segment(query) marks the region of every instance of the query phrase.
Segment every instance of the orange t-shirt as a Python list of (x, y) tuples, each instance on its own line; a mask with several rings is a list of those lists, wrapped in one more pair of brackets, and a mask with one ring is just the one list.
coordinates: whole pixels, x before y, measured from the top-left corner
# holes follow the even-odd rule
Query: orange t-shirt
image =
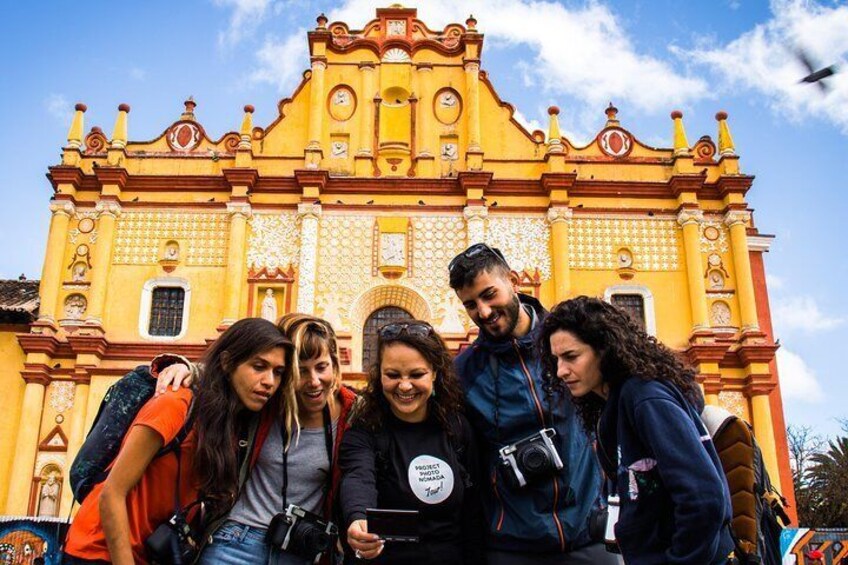
[[(153, 460), (147, 468), (138, 483), (128, 494), (126, 499), (130, 539), (135, 563), (148, 563), (143, 543), (158, 526), (172, 516), (174, 509), (174, 491), (177, 473), (177, 458), (175, 453), (168, 453)], [(65, 551), (71, 555), (82, 559), (111, 561), (102, 525), (99, 504), (103, 483), (95, 486), (83, 502), (69, 530)], [(165, 446), (174, 439), (184, 425), (192, 396), (190, 389), (182, 388), (176, 392), (171, 392), (148, 401), (138, 413), (130, 428), (140, 425), (150, 428), (161, 436)], [(197, 488), (193, 470), (193, 461), (196, 445), (196, 433), (192, 430), (181, 445), (180, 502), (183, 508), (197, 498)]]

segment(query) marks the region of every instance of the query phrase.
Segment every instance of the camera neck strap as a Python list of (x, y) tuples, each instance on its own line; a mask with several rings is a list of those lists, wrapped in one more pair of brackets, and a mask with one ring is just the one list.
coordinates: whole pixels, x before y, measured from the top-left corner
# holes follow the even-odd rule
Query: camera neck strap
[[(329, 403), (326, 403), (322, 411), (324, 436), (328, 459), (328, 475), (327, 482), (325, 486), (325, 492), (329, 490), (329, 486), (332, 480), (333, 472), (333, 445), (332, 420), (330, 412)], [(282, 453), (283, 463), (283, 480), (281, 489), (283, 510), (285, 512), (288, 506), (287, 501), (288, 473), (288, 450), (286, 447), (286, 442), (288, 434), (285, 428), (285, 420), (280, 423), (281, 438), (283, 447)]]

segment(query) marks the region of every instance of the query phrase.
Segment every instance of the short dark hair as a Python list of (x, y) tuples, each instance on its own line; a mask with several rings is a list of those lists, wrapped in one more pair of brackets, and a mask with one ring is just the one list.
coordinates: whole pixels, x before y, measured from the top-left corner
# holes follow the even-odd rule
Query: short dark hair
[(456, 291), (472, 284), (479, 274), (483, 272), (507, 275), (512, 271), (498, 248), (489, 248), (492, 252), (482, 252), (469, 256), (465, 255), (472, 246), (455, 257), (451, 263), (453, 267), (449, 272), (449, 283), (452, 289)]

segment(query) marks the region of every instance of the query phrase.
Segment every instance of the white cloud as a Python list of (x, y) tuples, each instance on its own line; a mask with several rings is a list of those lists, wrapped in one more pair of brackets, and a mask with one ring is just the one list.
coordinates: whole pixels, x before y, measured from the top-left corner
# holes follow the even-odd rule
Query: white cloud
[(47, 112), (63, 124), (69, 125), (73, 115), (73, 107), (64, 95), (53, 93), (44, 102)]
[[(670, 63), (639, 52), (621, 23), (617, 13), (599, 2), (590, 2), (580, 7), (567, 7), (551, 1), (515, 0), (473, 0), (461, 3), (450, 0), (435, 0), (420, 4), (418, 16), (433, 28), (453, 22), (464, 22), (470, 12), (479, 16), (478, 28), (490, 42), (500, 45), (527, 46), (536, 58), (520, 70), (525, 84), (534, 83), (547, 95), (566, 95), (576, 98), (594, 110), (593, 117), (599, 115), (611, 99), (624, 108), (628, 103), (646, 112), (666, 111), (707, 96), (706, 81), (679, 73)], [(345, 21), (353, 27), (361, 26), (373, 16), (375, 8), (385, 5), (385, 1), (367, 0), (348, 0), (330, 14), (330, 19)]]
[(818, 305), (811, 296), (792, 296), (773, 299), (772, 312), (774, 323), (778, 333), (797, 331), (809, 333), (831, 330), (844, 324), (845, 320), (839, 317), (829, 316), (821, 311)]
[(784, 288), (785, 284), (784, 280), (780, 277), (769, 273), (770, 274), (766, 274), (766, 279), (767, 287), (771, 290), (780, 290)]
[(239, 43), (243, 38), (255, 31), (267, 16), (271, 0), (214, 0), (215, 4), (222, 7), (233, 9), (227, 30), (220, 32), (218, 37), (219, 47), (232, 47)]
[(825, 6), (813, 0), (771, 0), (772, 17), (725, 45), (715, 46), (705, 42), (691, 50), (674, 50), (690, 61), (707, 65), (722, 78), (726, 90), (748, 89), (763, 94), (772, 110), (795, 122), (810, 116), (834, 121), (848, 134), (848, 115), (844, 110), (848, 102), (848, 73), (839, 73), (827, 80), (831, 90), (825, 95), (815, 86), (797, 82), (809, 72), (798, 62), (795, 52), (800, 47), (821, 67), (836, 63), (843, 67), (848, 63), (848, 5)]
[(796, 400), (811, 403), (818, 403), (824, 400), (823, 391), (815, 373), (800, 356), (782, 347), (777, 351), (776, 356), (782, 396), (784, 400)]
[(295, 85), (302, 73), (308, 66), (308, 47), (305, 35), (305, 30), (301, 29), (283, 40), (272, 37), (268, 37), (257, 53), (258, 65), (250, 75), (250, 79), (255, 82), (265, 82), (275, 85), (279, 92), (289, 92)]
[(547, 127), (543, 127), (543, 125), (538, 120), (534, 119), (528, 119), (523, 113), (516, 109), (513, 116), (527, 131), (532, 133), (535, 130), (541, 130), (547, 132)]

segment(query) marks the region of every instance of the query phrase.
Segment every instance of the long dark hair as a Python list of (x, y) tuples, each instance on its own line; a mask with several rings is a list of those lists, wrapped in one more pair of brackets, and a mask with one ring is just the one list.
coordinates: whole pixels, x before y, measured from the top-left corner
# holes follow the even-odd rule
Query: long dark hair
[[(645, 332), (626, 312), (602, 300), (585, 296), (579, 296), (556, 305), (545, 319), (537, 339), (537, 346), (546, 369), (546, 378), (556, 382), (556, 360), (551, 351), (550, 339), (553, 334), (562, 330), (570, 332), (593, 349), (600, 358), (600, 369), (603, 381), (611, 387), (621, 386), (626, 379), (635, 378), (668, 382), (676, 386), (695, 407), (702, 402), (702, 395), (696, 380), (696, 372), (679, 358), (677, 354)], [(570, 397), (587, 431), (594, 431), (605, 402), (594, 392), (579, 398)]]
[(389, 404), (384, 395), (381, 379), (381, 368), (384, 350), (387, 346), (400, 343), (415, 349), (432, 367), (435, 376), (434, 385), (435, 395), (428, 399), (428, 413), (432, 415), (449, 436), (453, 435), (452, 421), (463, 408), (463, 394), (454, 370), (453, 359), (444, 341), (433, 329), (426, 338), (404, 331), (390, 338), (378, 337), (377, 358), (370, 369), (367, 386), (361, 395), (361, 399), (352, 423), (375, 433), (383, 428), (385, 422), (391, 411)]
[(288, 389), (287, 384), (291, 379), (292, 343), (272, 322), (259, 318), (250, 318), (237, 321), (209, 346), (202, 359), (204, 374), (196, 389), (193, 410), (196, 415), (194, 425), (197, 435), (197, 449), (194, 459), (194, 468), (201, 491), (215, 509), (227, 508), (234, 501), (238, 491), (237, 430), (249, 417), (231, 384), (231, 376), (235, 369), (255, 355), (280, 347), (286, 350), (286, 373), (276, 393), (269, 402), (282, 410), (294, 404), (282, 393)]

